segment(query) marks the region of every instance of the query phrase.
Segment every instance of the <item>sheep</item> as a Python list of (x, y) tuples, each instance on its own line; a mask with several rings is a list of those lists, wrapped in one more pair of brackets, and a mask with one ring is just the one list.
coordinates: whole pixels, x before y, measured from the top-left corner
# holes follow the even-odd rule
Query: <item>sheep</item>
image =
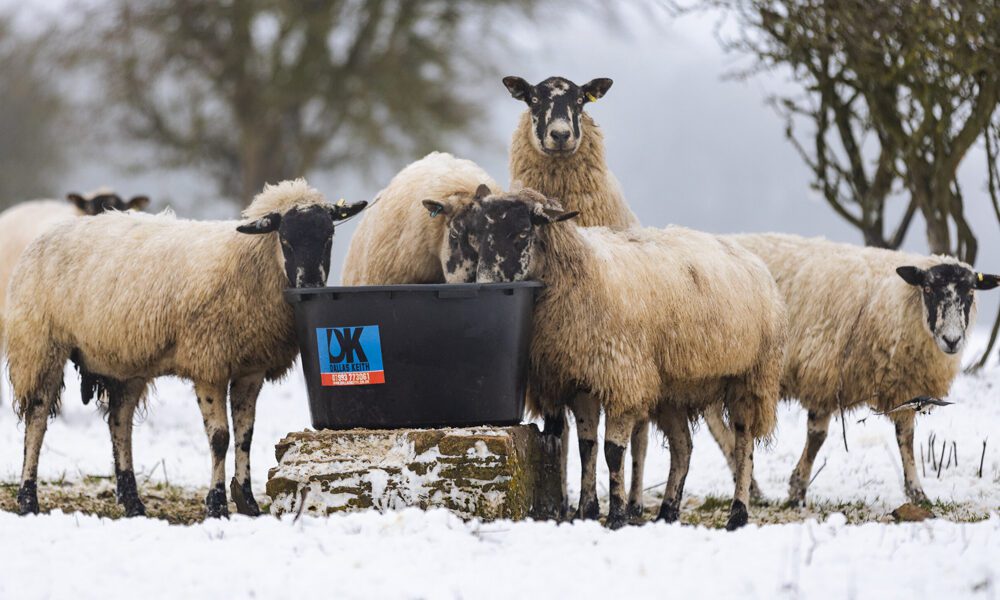
[[(783, 234), (746, 234), (727, 237), (760, 256), (772, 271), (789, 309), (789, 338), (782, 382), (782, 396), (797, 401), (809, 411), (807, 443), (789, 481), (789, 503), (803, 505), (813, 463), (826, 437), (831, 415), (866, 405), (893, 420), (903, 468), (905, 495), (913, 502), (928, 501), (916, 472), (913, 445), (915, 410), (892, 410), (918, 396), (944, 397), (960, 368), (960, 354), (969, 328), (975, 322), (975, 291), (996, 288), (999, 276), (974, 272), (968, 265), (948, 256), (924, 256)], [(731, 439), (717, 414), (708, 414), (710, 430), (727, 454), (732, 447)]]
[[(482, 198), (492, 190), (499, 191), (500, 187), (486, 172), (472, 161), (456, 158), (448, 153), (434, 152), (401, 170), (377, 196), (370, 209), (363, 216), (351, 240), (344, 262), (342, 280), (345, 285), (376, 285), (416, 283), (471, 282), (475, 276), (474, 269), (465, 261), (456, 260), (450, 265), (440, 263), (440, 245), (449, 243), (447, 223), (454, 219), (461, 219), (475, 197)], [(442, 215), (441, 219), (433, 219), (429, 228), (424, 207), (429, 207), (432, 216)]]
[[(547, 285), (536, 301), (529, 361), (529, 385), (536, 393), (530, 397), (542, 414), (556, 414), (583, 389), (600, 402), (606, 414), (605, 456), (610, 472), (610, 506), (606, 525), (616, 529), (627, 521), (622, 458), (636, 421), (653, 418), (668, 438), (671, 457), (669, 477), (658, 520), (677, 521), (691, 450), (689, 421), (712, 403), (723, 403), (735, 430), (739, 473), (727, 528), (734, 529), (746, 523), (754, 438), (767, 438), (774, 428), (787, 318), (779, 291), (762, 260), (725, 238), (677, 227), (615, 231), (603, 227), (585, 228), (566, 222), (578, 213), (561, 209), (530, 189), (514, 194), (488, 196), (481, 204), (480, 218), (473, 225), (480, 246), (476, 281), (491, 282), (536, 279)], [(586, 461), (593, 449), (580, 444)]]
[[(67, 194), (68, 203), (55, 200), (36, 200), (19, 203), (0, 213), (0, 347), (2, 347), (3, 327), (3, 317), (7, 285), (18, 258), (31, 241), (57, 223), (80, 216), (95, 215), (108, 210), (118, 210), (123, 211), (133, 209), (142, 210), (148, 205), (149, 199), (145, 196), (136, 196), (127, 202), (107, 188), (102, 188), (86, 195), (74, 193)], [(2, 404), (3, 381), (0, 381), (0, 404)], [(3, 364), (3, 356), (0, 352), (0, 371)]]
[(129, 517), (146, 513), (137, 491), (132, 462), (132, 417), (151, 380), (164, 374), (192, 380), (212, 455), (211, 485), (205, 501), (208, 517), (226, 516), (225, 459), (230, 440), (226, 409), (228, 392), (232, 410), (236, 457), (235, 476), (229, 485), (240, 514), (260, 514), (250, 486), (249, 456), (257, 396), (264, 381), (280, 378), (291, 366), (298, 352), (292, 308), (283, 300), (283, 288), (325, 285), (335, 222), (358, 213), (367, 203), (329, 205), (320, 193), (301, 179), (266, 186), (243, 213), (244, 221), (187, 221), (165, 214), (112, 213), (61, 223), (42, 235), (26, 249), (14, 272), (8, 292), (7, 347), (15, 410), (25, 424), (24, 465), (17, 499), (20, 514), (38, 513), (37, 466), (48, 417), (58, 412), (64, 365), (70, 359), (105, 398), (115, 464), (117, 497)]
[[(619, 183), (606, 165), (603, 132), (584, 110), (586, 105), (603, 97), (614, 82), (608, 78), (598, 78), (580, 86), (563, 77), (551, 77), (534, 86), (520, 77), (508, 76), (502, 81), (513, 98), (525, 102), (527, 108), (521, 116), (513, 135), (510, 154), (510, 173), (512, 181), (558, 200), (564, 209), (580, 212), (577, 222), (580, 226), (604, 226), (614, 229), (625, 229), (640, 224), (624, 199)], [(599, 511), (596, 487), (596, 456), (591, 449), (596, 445), (599, 416), (599, 402), (582, 393), (569, 404), (577, 424), (582, 464), (580, 501), (577, 512), (577, 518), (596, 518)], [(648, 423), (639, 421), (632, 436), (632, 473), (629, 510), (633, 517), (640, 518), (642, 511), (643, 470), (648, 442)], [(549, 444), (560, 446), (565, 470), (566, 443), (565, 412), (561, 410), (557, 415), (545, 415), (545, 431), (550, 439), (557, 435)]]

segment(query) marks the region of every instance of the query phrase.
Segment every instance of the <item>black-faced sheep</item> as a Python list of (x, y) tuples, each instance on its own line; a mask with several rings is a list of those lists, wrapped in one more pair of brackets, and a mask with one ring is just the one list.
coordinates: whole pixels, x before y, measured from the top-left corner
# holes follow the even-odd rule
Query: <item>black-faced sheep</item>
[[(85, 195), (73, 193), (67, 195), (68, 202), (55, 200), (36, 200), (19, 203), (0, 213), (0, 348), (2, 348), (3, 328), (3, 318), (7, 286), (17, 260), (30, 242), (58, 223), (80, 216), (93, 216), (108, 210), (124, 211), (133, 209), (144, 210), (150, 201), (147, 196), (138, 196), (126, 201), (112, 191), (103, 188)], [(2, 403), (4, 382), (0, 379), (0, 403)], [(0, 352), (0, 374), (3, 369), (3, 356)]]
[(536, 279), (546, 284), (536, 303), (529, 366), (529, 384), (543, 414), (555, 414), (582, 390), (599, 400), (606, 413), (605, 455), (611, 474), (608, 525), (615, 528), (626, 523), (623, 456), (636, 421), (653, 418), (666, 434), (671, 454), (670, 474), (658, 519), (676, 521), (691, 451), (689, 421), (710, 404), (723, 403), (735, 430), (739, 470), (728, 526), (731, 530), (746, 523), (754, 439), (766, 438), (774, 428), (786, 324), (785, 309), (776, 285), (761, 260), (734, 243), (719, 237), (682, 228), (614, 230), (599, 227), (582, 228), (565, 221), (577, 214), (553, 208), (551, 202), (527, 189), (515, 195), (491, 196), (483, 201), (476, 225), (479, 243), (478, 282)]
[(257, 395), (264, 381), (279, 378), (290, 368), (298, 352), (291, 307), (282, 298), (284, 288), (325, 285), (335, 222), (357, 213), (367, 204), (330, 205), (302, 179), (265, 187), (243, 214), (246, 221), (191, 222), (164, 215), (113, 213), (61, 223), (37, 239), (25, 251), (13, 275), (8, 294), (8, 353), (15, 408), (25, 423), (25, 453), (18, 502), (20, 513), (38, 512), (36, 481), (39, 455), (49, 416), (57, 412), (65, 362), (73, 359), (85, 379), (104, 392), (114, 453), (118, 499), (129, 516), (145, 514), (133, 473), (131, 445), (132, 416), (152, 378), (172, 374), (193, 381), (212, 455), (212, 478), (206, 502), (208, 516), (226, 515), (225, 459), (230, 440), (227, 413), (227, 390), (231, 402), (237, 467), (230, 487), (241, 514), (260, 514), (250, 487), (249, 456)]
[[(789, 308), (789, 333), (781, 395), (799, 401), (808, 411), (807, 442), (789, 483), (789, 501), (803, 504), (814, 460), (827, 435), (831, 416), (866, 405), (893, 420), (902, 463), (906, 496), (912, 501), (927, 501), (916, 471), (913, 444), (915, 414), (913, 410), (888, 411), (918, 396), (945, 397), (960, 368), (960, 353), (965, 344), (967, 331), (975, 319), (975, 290), (993, 289), (998, 283), (998, 276), (980, 274), (952, 257), (924, 256), (780, 234), (748, 234), (727, 237), (763, 258), (774, 276)], [(732, 446), (717, 415), (709, 415), (711, 429), (725, 452)]]
[[(439, 257), (442, 245), (450, 243), (448, 224), (453, 218), (460, 218), (472, 206), (474, 198), (502, 189), (487, 173), (472, 161), (457, 158), (447, 153), (434, 152), (408, 166), (397, 174), (377, 196), (370, 209), (365, 212), (352, 238), (345, 258), (342, 279), (344, 285), (377, 285), (419, 283), (472, 282), (476, 273), (457, 257), (452, 265), (442, 264)], [(425, 205), (429, 205), (435, 218), (428, 223), (428, 214)]]
[[(577, 224), (581, 226), (605, 226), (615, 230), (638, 226), (638, 221), (627, 205), (618, 182), (606, 164), (603, 136), (600, 128), (584, 110), (585, 106), (603, 97), (613, 84), (610, 78), (597, 78), (581, 86), (561, 77), (551, 77), (533, 86), (520, 77), (508, 76), (502, 81), (514, 99), (525, 102), (527, 109), (522, 115), (513, 135), (510, 154), (510, 172), (512, 181), (559, 201), (564, 210), (578, 211)], [(577, 513), (579, 518), (596, 518), (599, 512), (596, 485), (596, 448), (599, 417), (599, 402), (585, 393), (569, 402), (576, 421), (581, 455), (581, 495)], [(648, 423), (639, 421), (632, 436), (632, 476), (628, 511), (637, 519), (642, 513), (643, 470), (648, 442)], [(558, 436), (565, 464), (566, 431), (563, 411), (556, 415), (546, 415), (545, 433)]]

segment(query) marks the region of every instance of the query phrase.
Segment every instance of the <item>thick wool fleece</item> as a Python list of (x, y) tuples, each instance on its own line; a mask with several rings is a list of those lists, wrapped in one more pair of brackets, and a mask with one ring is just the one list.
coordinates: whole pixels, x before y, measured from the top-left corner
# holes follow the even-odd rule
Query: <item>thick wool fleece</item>
[[(27, 248), (13, 275), (7, 298), (7, 350), (18, 409), (52, 383), (40, 380), (53, 372), (52, 364), (64, 364), (74, 350), (87, 371), (123, 381), (172, 375), (223, 386), (232, 379), (263, 372), (270, 380), (279, 377), (291, 366), (297, 352), (292, 310), (281, 295), (287, 284), (277, 234), (247, 235), (236, 232), (239, 221), (192, 221), (177, 219), (169, 214), (107, 213), (92, 218), (68, 220), (43, 234)], [(319, 193), (301, 180), (266, 187), (243, 214), (250, 219), (324, 201)]]
[[(926, 269), (944, 263), (963, 264), (947, 256), (923, 256), (782, 234), (749, 234), (726, 236), (761, 257), (769, 267), (788, 305), (789, 333), (782, 387), (783, 396), (798, 399), (806, 408), (829, 412), (856, 407), (864, 402), (883, 412), (919, 395), (945, 396), (960, 367), (960, 355), (947, 355), (937, 347), (926, 325), (920, 289), (903, 281), (894, 270), (899, 266), (912, 265)], [(969, 323), (976, 318), (973, 304)]]
[(615, 232), (605, 228), (581, 228), (567, 222), (550, 225), (544, 229), (538, 278), (547, 284), (536, 304), (529, 379), (536, 398), (562, 399), (579, 387), (596, 395), (610, 414), (647, 417), (661, 401), (681, 405), (692, 414), (725, 396), (730, 413), (738, 409), (754, 438), (768, 437), (774, 426), (786, 325), (785, 308), (776, 285), (761, 260), (734, 243), (718, 237), (678, 227)]
[(365, 211), (353, 236), (344, 261), (342, 280), (344, 285), (376, 285), (414, 283), (443, 283), (445, 279), (440, 260), (441, 249), (447, 235), (446, 217), (430, 218), (422, 200), (435, 200), (455, 209), (472, 201), (478, 186), (485, 183), (494, 193), (501, 191), (500, 186), (481, 168), (472, 161), (456, 158), (448, 153), (434, 152), (401, 170), (378, 195)]
[(576, 222), (580, 226), (604, 226), (614, 229), (624, 229), (638, 225), (638, 220), (627, 205), (618, 182), (607, 166), (602, 130), (587, 113), (581, 115), (582, 138), (578, 150), (568, 157), (555, 157), (542, 154), (530, 142), (534, 134), (529, 111), (524, 111), (513, 134), (510, 155), (510, 181), (519, 183), (558, 201), (564, 209), (581, 212)]

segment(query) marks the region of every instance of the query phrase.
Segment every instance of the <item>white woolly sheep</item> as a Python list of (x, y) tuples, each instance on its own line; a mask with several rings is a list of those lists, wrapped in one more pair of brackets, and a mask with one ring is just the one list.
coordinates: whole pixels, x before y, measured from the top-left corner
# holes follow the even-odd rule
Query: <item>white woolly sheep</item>
[[(31, 241), (58, 223), (80, 216), (95, 215), (108, 210), (124, 211), (132, 209), (143, 210), (150, 200), (145, 196), (136, 196), (127, 202), (108, 188), (102, 188), (85, 195), (73, 193), (67, 195), (68, 202), (53, 200), (36, 200), (19, 203), (0, 213), (0, 348), (2, 348), (3, 328), (3, 318), (7, 285), (18, 258)], [(3, 397), (3, 381), (0, 379), (0, 405)], [(0, 352), (0, 374), (3, 369), (3, 356)]]
[[(789, 502), (803, 504), (814, 460), (827, 435), (831, 415), (866, 405), (893, 420), (902, 462), (906, 496), (913, 502), (927, 501), (917, 475), (913, 450), (915, 410), (892, 410), (917, 396), (945, 397), (960, 367), (960, 354), (975, 316), (975, 290), (993, 289), (999, 283), (996, 275), (978, 274), (967, 265), (947, 256), (925, 256), (781, 234), (751, 234), (726, 236), (761, 257), (772, 272), (789, 308), (789, 332), (781, 395), (796, 400), (808, 410), (807, 442), (789, 483)], [(732, 442), (717, 414), (708, 416), (710, 428), (725, 453), (731, 450)]]
[[(491, 191), (501, 191), (499, 185), (481, 168), (472, 161), (456, 158), (448, 153), (434, 152), (401, 170), (377, 196), (370, 209), (365, 212), (351, 240), (344, 262), (342, 280), (345, 285), (378, 285), (416, 283), (470, 282), (476, 276), (465, 260), (460, 260), (457, 246), (453, 264), (443, 265), (439, 258), (442, 245), (458, 241), (447, 237), (448, 222), (456, 218), (461, 219), (478, 193), (480, 198)], [(429, 225), (425, 206), (431, 209), (432, 215), (443, 215), (443, 219), (433, 219)]]
[(673, 226), (664, 230), (638, 228), (617, 232), (602, 227), (582, 228), (565, 221), (577, 214), (553, 208), (544, 197), (527, 189), (515, 195), (490, 196), (481, 203), (481, 217), (475, 224), (479, 243), (478, 282), (536, 279), (546, 284), (536, 302), (529, 362), (529, 383), (543, 415), (563, 411), (567, 401), (583, 390), (599, 400), (606, 414), (605, 455), (611, 474), (608, 526), (620, 527), (627, 519), (622, 458), (636, 421), (653, 418), (668, 437), (671, 456), (670, 473), (658, 519), (676, 521), (690, 458), (691, 444), (689, 421), (710, 404), (723, 403), (735, 430), (739, 473), (727, 528), (733, 529), (746, 523), (754, 438), (766, 438), (774, 427), (787, 319), (780, 293), (762, 261), (739, 245), (719, 237)]
[[(522, 115), (513, 135), (510, 154), (510, 173), (512, 181), (557, 200), (564, 209), (580, 213), (576, 223), (580, 226), (604, 226), (614, 229), (624, 229), (640, 224), (625, 202), (619, 183), (607, 166), (602, 131), (589, 115), (584, 112), (584, 106), (603, 97), (614, 82), (609, 78), (597, 78), (581, 86), (561, 77), (551, 77), (534, 86), (519, 77), (510, 76), (502, 80), (513, 98), (525, 102), (528, 108)], [(577, 513), (577, 518), (595, 518), (599, 512), (596, 487), (596, 455), (590, 450), (596, 445), (599, 419), (599, 403), (586, 393), (569, 402), (577, 424), (581, 456), (581, 495)], [(642, 511), (643, 470), (648, 442), (648, 422), (639, 421), (632, 436), (632, 473), (628, 512), (638, 519)], [(550, 436), (560, 436), (555, 443), (561, 445), (564, 470), (567, 450), (564, 410), (557, 415), (546, 415), (545, 430)]]
[(298, 351), (292, 309), (281, 296), (285, 287), (321, 286), (326, 282), (335, 221), (357, 214), (367, 203), (332, 206), (302, 179), (265, 187), (243, 214), (248, 221), (187, 221), (165, 214), (110, 213), (61, 223), (38, 238), (23, 252), (8, 289), (7, 346), (15, 408), (25, 423), (25, 453), (18, 503), (21, 514), (38, 512), (36, 477), (40, 451), (49, 416), (58, 411), (65, 361), (74, 361), (86, 382), (105, 399), (114, 454), (118, 498), (128, 516), (145, 514), (133, 473), (131, 439), (133, 414), (152, 378), (170, 374), (193, 381), (212, 455), (212, 478), (206, 502), (208, 516), (226, 515), (225, 458), (230, 439), (226, 409), (228, 387), (236, 445), (236, 470), (230, 488), (241, 514), (260, 514), (250, 487), (249, 455), (257, 396), (264, 381), (279, 378), (290, 368)]

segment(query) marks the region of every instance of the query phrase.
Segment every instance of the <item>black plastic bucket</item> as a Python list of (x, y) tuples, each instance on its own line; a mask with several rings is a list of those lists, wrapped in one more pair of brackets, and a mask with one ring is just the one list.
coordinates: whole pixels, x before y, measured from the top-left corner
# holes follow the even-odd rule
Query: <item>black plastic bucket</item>
[(432, 427), (518, 424), (522, 418), (528, 353), (535, 293), (542, 285), (536, 281), (498, 284), (462, 284), (335, 287), (285, 290), (285, 298), (294, 306), (298, 339), (307, 386), (313, 427), (319, 429)]

